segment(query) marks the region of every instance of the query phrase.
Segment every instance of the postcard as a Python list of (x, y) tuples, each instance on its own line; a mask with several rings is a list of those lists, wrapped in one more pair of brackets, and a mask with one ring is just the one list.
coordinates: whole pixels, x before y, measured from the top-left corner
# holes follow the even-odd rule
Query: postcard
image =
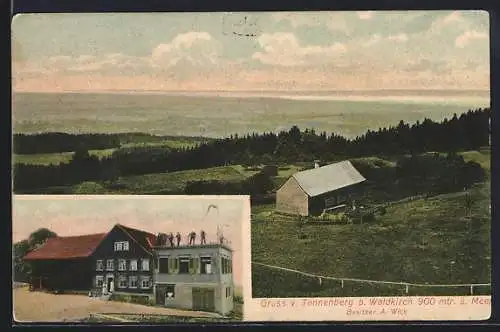
[[(252, 12), (31, 14), (15, 16), (12, 24), (13, 104), (13, 186), (15, 195), (139, 195), (168, 197), (208, 195), (250, 196), (251, 224), (241, 240), (242, 290), (244, 321), (486, 320), (491, 314), (491, 184), (489, 15), (484, 11), (444, 11), (392, 11)], [(53, 232), (67, 236), (83, 234), (83, 223)], [(136, 228), (155, 233), (164, 231), (143, 223)], [(104, 272), (98, 286), (109, 285)], [(97, 232), (108, 232), (118, 220)], [(177, 205), (189, 208), (191, 200)], [(31, 229), (15, 241), (26, 239)]]
[(243, 247), (242, 238), (248, 236), (250, 209), (248, 196), (205, 196), (67, 195), (15, 195), (13, 204), (14, 218), (13, 223), (14, 285), (13, 289), (14, 317), (17, 322), (31, 322), (140, 323), (241, 322), (243, 301), (242, 294), (243, 276), (242, 252), (250, 249)]

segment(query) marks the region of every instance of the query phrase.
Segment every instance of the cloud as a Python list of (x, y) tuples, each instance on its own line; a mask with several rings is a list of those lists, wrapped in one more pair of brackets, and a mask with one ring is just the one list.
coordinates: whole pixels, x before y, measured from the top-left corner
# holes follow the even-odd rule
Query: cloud
[(152, 50), (150, 55), (141, 57), (128, 55), (120, 53), (112, 53), (99, 56), (91, 55), (77, 55), (71, 56), (63, 55), (44, 57), (21, 64), (16, 64), (15, 71), (18, 75), (32, 76), (36, 74), (44, 75), (60, 73), (74, 74), (97, 73), (105, 75), (142, 75), (152, 73), (163, 73), (167, 71), (171, 74), (178, 72), (180, 78), (188, 76), (189, 71), (195, 73), (201, 70), (208, 70), (210, 66), (217, 63), (221, 48), (218, 42), (209, 34), (205, 32), (189, 32), (178, 35), (168, 43), (159, 44)]
[(320, 64), (325, 62), (332, 61), (331, 57), (337, 56), (347, 51), (346, 46), (340, 43), (335, 43), (331, 45), (323, 46), (310, 45), (302, 46), (294, 34), (290, 33), (275, 33), (271, 34), (263, 34), (258, 39), (259, 45), (263, 48), (263, 52), (255, 52), (251, 57), (267, 65), (286, 66), (299, 66), (311, 64)]
[(374, 12), (372, 11), (358, 11), (357, 14), (359, 18), (359, 19), (364, 20), (368, 20), (374, 17)]
[(455, 45), (460, 48), (463, 48), (468, 45), (471, 41), (476, 40), (488, 39), (488, 34), (483, 32), (479, 32), (474, 30), (472, 31), (466, 31), (460, 35), (455, 39)]
[(154, 65), (161, 66), (173, 66), (179, 63), (189, 64), (197, 66), (202, 66), (216, 63), (221, 51), (221, 45), (206, 32), (187, 32), (177, 36), (169, 43), (161, 44), (153, 49), (151, 57)]
[[(148, 48), (135, 53), (131, 47), (127, 50), (87, 54), (77, 51), (63, 53), (62, 49), (54, 49), (51, 56), (36, 55), (31, 44), (22, 39), (24, 58), (16, 55), (21, 53), (20, 43), (13, 45), (13, 72), (15, 87), (22, 83), (27, 88), (47, 88), (50, 83), (61, 89), (94, 88), (111, 89), (115, 87), (146, 89), (271, 89), (278, 87), (291, 88), (355, 88), (359, 87), (374, 88), (424, 83), (434, 85), (487, 84), (489, 67), (487, 15), (482, 12), (453, 12), (424, 11), (383, 13), (363, 12), (287, 12), (274, 13), (262, 19), (260, 27), (264, 32), (259, 37), (242, 40), (222, 36), (216, 40), (217, 28), (194, 31), (183, 30), (167, 39), (147, 40)], [(186, 19), (186, 28), (194, 25)], [(201, 20), (195, 25), (201, 29)]]

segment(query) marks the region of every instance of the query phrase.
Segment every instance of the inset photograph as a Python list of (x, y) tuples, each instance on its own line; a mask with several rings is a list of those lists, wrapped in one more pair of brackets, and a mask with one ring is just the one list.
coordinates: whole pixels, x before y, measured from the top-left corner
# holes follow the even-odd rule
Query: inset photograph
[(242, 319), (242, 263), (241, 258), (243, 229), (249, 221), (249, 199), (244, 196), (220, 197), (136, 196), (14, 196), (13, 247), (14, 280), (13, 295), (15, 321), (22, 322), (151, 322), (157, 323), (238, 321)]

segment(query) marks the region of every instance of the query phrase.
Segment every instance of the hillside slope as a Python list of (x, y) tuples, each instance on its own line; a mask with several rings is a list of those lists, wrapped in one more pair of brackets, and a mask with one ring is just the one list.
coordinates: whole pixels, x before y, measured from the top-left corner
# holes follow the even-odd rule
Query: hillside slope
[[(387, 209), (387, 213), (370, 223), (345, 225), (304, 225), (300, 231), (297, 222), (268, 218), (252, 222), (252, 261), (328, 276), (404, 282), (441, 284), (470, 283), (488, 283), (490, 279), (490, 183), (481, 183), (471, 190), (473, 204), (471, 217), (465, 217), (463, 193), (454, 193), (394, 205)], [(252, 265), (253, 297), (332, 296), (351, 296), (396, 295), (404, 291), (401, 286), (376, 285), (363, 283), (345, 283), (343, 289), (338, 281), (322, 281), (290, 272), (275, 270), (262, 266)], [(409, 290), (415, 294), (468, 294), (468, 287), (446, 289), (422, 288)], [(272, 205), (253, 212), (268, 215)], [(477, 292), (489, 292), (489, 289), (478, 287)], [(305, 234), (299, 238), (298, 233)]]

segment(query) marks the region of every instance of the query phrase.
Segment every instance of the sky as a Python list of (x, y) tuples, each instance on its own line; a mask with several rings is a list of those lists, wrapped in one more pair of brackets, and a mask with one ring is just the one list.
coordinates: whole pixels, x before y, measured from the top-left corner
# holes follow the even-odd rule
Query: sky
[[(249, 234), (250, 214), (250, 206), (246, 196), (203, 196), (135, 196), (131, 195), (117, 196), (84, 196), (32, 195), (16, 195), (13, 199), (13, 243), (28, 238), (31, 233), (40, 228), (44, 227), (53, 231), (60, 236), (69, 236), (108, 232), (117, 223), (136, 228), (156, 234), (160, 232), (171, 233), (180, 232), (183, 236), (182, 241), (186, 241), (187, 234), (193, 230), (199, 233), (203, 229), (206, 233), (207, 242), (216, 241), (217, 226), (221, 228), (233, 251), (233, 268), (236, 285), (242, 285), (242, 237)], [(219, 208), (208, 208), (212, 204)]]
[(63, 91), (151, 90), (218, 91), (325, 90), (420, 89), (474, 89), (489, 90), (489, 19), (487, 11), (406, 11), (382, 12), (376, 11), (352, 12), (277, 12), (245, 13), (116, 13), (22, 14), (14, 17), (12, 24), (12, 38), (13, 84), (14, 91), (58, 92)]

